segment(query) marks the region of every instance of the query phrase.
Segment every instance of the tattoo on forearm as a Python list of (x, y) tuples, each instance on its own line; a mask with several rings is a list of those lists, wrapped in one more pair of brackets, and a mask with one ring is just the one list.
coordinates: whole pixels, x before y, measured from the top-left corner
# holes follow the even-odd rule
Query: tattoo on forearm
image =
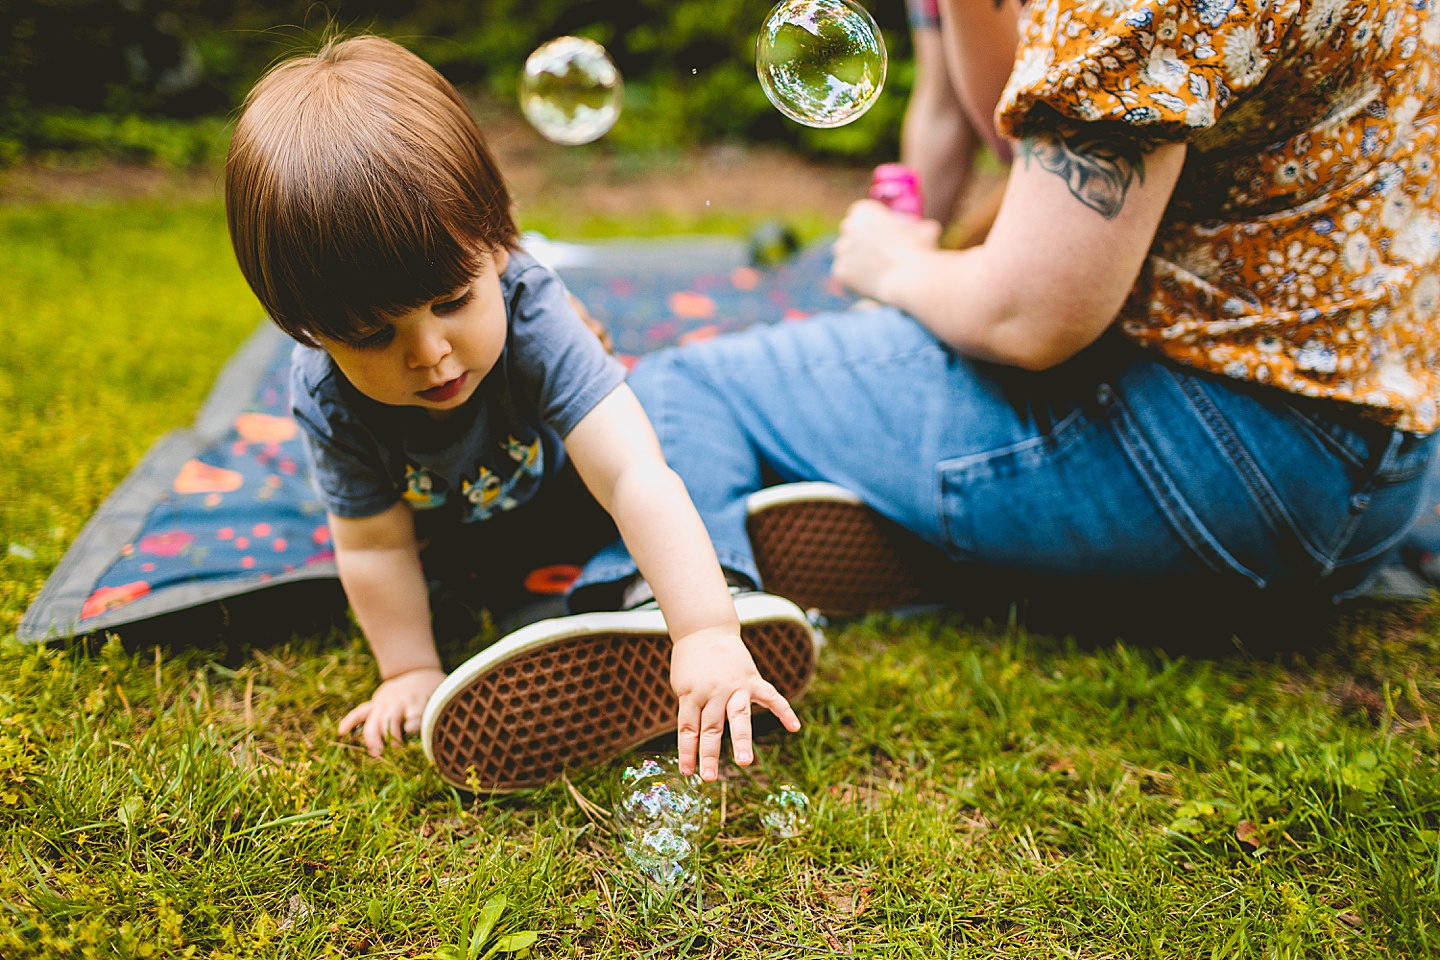
[(1027, 165), (1032, 157), (1046, 170), (1062, 177), (1075, 197), (1107, 219), (1113, 219), (1119, 215), (1129, 188), (1134, 181), (1144, 182), (1143, 147), (1139, 141), (1088, 134), (1069, 134), (1045, 133), (1025, 137), (1019, 144)]

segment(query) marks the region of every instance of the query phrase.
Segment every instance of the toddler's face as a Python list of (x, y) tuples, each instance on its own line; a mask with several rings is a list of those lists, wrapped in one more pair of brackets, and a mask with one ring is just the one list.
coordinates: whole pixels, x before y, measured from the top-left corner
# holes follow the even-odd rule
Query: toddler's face
[(503, 248), (495, 251), (471, 284), (401, 316), (395, 322), (374, 328), (356, 345), (320, 337), (321, 344), (350, 382), (364, 395), (387, 405), (422, 407), (438, 420), (465, 404), (500, 357), (506, 338), (507, 317), (498, 277), (508, 264), (508, 254)]

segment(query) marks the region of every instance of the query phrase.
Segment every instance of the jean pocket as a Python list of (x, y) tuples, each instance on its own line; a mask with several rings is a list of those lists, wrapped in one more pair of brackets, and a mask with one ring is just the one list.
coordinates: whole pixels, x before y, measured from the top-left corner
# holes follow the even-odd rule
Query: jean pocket
[(1037, 574), (1068, 576), (1149, 576), (1196, 572), (1200, 567), (1157, 506), (1139, 473), (1132, 467), (1110, 423), (1104, 417), (1092, 418), (1080, 407), (1057, 421), (1047, 432), (1004, 447), (943, 461), (938, 466), (938, 491), (941, 520), (947, 548), (955, 559)]

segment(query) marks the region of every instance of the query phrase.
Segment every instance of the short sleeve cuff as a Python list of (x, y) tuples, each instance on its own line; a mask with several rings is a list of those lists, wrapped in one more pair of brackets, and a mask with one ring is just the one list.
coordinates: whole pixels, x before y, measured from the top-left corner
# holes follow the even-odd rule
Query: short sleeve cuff
[(997, 125), (1002, 133), (1014, 139), (1055, 130), (1060, 125), (1104, 123), (1156, 142), (1182, 142), (1212, 125), (1237, 96), (1261, 83), (1275, 58), (1284, 28), (1252, 0), (1204, 0), (1177, 6), (1148, 0), (1126, 7), (1086, 0), (1038, 0), (1022, 25), (1022, 39), (1017, 59), (997, 110)]

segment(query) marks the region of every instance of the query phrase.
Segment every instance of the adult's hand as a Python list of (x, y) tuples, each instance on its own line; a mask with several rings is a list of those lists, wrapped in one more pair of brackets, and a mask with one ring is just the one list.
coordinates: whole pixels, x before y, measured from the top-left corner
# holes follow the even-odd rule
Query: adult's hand
[(913, 263), (916, 258), (937, 249), (942, 227), (936, 220), (919, 220), (912, 216), (894, 213), (877, 201), (866, 199), (853, 203), (841, 223), (839, 236), (834, 245), (833, 275), (857, 294), (886, 303), (892, 302), (886, 292), (889, 280), (900, 267)]

